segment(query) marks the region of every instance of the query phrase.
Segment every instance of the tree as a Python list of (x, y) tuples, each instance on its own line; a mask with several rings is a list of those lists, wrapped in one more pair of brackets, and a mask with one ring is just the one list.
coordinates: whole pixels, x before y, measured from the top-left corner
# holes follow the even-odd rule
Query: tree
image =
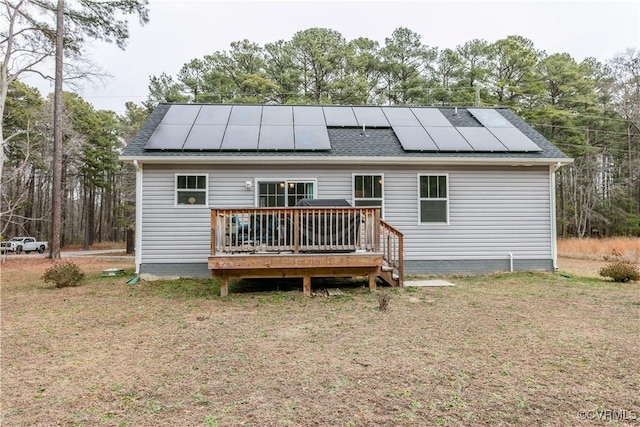
[(62, 120), (63, 100), (62, 96), (63, 78), (64, 36), (64, 0), (58, 0), (56, 14), (55, 62), (55, 76), (53, 122), (53, 129), (54, 133), (53, 142), (53, 166), (52, 195), (51, 199), (52, 213), (51, 238), (49, 246), (50, 254), (51, 259), (57, 260), (61, 258), (60, 252), (61, 246), (62, 196)]
[(424, 97), (432, 77), (433, 63), (437, 56), (437, 49), (421, 44), (421, 36), (406, 28), (401, 28), (395, 30), (390, 38), (385, 38), (385, 46), (380, 50), (383, 60), (382, 68), (386, 87), (387, 103), (398, 105), (413, 103)]
[(163, 72), (159, 77), (155, 76), (150, 76), (150, 82), (148, 87), (149, 93), (148, 99), (143, 104), (150, 113), (159, 103), (164, 102), (187, 102), (190, 100), (189, 96), (184, 94), (184, 87), (173, 79), (173, 77)]
[(463, 66), (462, 59), (457, 52), (451, 49), (445, 49), (439, 52), (437, 59), (434, 65), (434, 88), (430, 89), (427, 103), (431, 100), (437, 101), (443, 105), (446, 105), (457, 98), (456, 94), (451, 92), (463, 89), (460, 85), (463, 75)]
[(294, 66), (293, 54), (291, 44), (282, 40), (273, 43), (265, 44), (265, 68), (266, 74), (270, 80), (274, 82), (276, 86), (275, 92), (273, 95), (273, 101), (283, 104), (285, 104), (297, 98), (299, 91), (301, 75), (301, 71)]
[[(83, 195), (84, 219), (84, 248), (87, 249), (95, 242), (96, 234), (100, 235), (103, 225), (114, 228), (112, 195), (115, 179), (115, 174), (118, 168), (117, 152), (121, 145), (119, 131), (120, 123), (114, 113), (109, 111), (95, 111), (91, 105), (75, 94), (65, 92), (65, 113), (70, 119), (72, 129), (77, 139), (78, 152), (75, 157), (75, 167), (79, 175), (77, 193)], [(97, 220), (96, 215), (98, 211), (102, 220)]]
[(533, 42), (521, 36), (509, 36), (504, 39), (498, 40), (489, 47), (489, 55), (491, 67), (490, 81), (493, 87), (493, 95), (497, 103), (515, 108), (517, 112), (521, 112), (520, 105), (526, 105), (524, 101), (540, 96), (541, 92), (540, 82), (535, 71), (541, 55), (534, 47)]
[(462, 76), (464, 84), (470, 88), (486, 85), (487, 81), (487, 77), (490, 73), (489, 58), (490, 49), (489, 48), (489, 43), (484, 40), (478, 39), (474, 39), (455, 48), (460, 58), (462, 67)]
[(44, 61), (50, 58), (54, 52), (54, 47), (55, 30), (49, 23), (34, 19), (30, 14), (24, 13), (28, 6), (27, 2), (23, 0), (12, 3), (8, 0), (2, 0), (2, 18), (3, 24), (0, 31), (0, 52), (2, 56), (0, 67), (0, 134), (2, 138), (0, 145), (0, 179), (2, 179), (5, 160), (4, 146), (22, 131), (18, 129), (7, 135), (4, 131), (4, 113), (9, 86), (23, 74), (31, 72), (41, 74), (37, 67)]
[[(142, 25), (148, 21), (147, 0), (109, 0), (98, 2), (91, 0), (77, 0), (72, 7), (65, 8), (64, 1), (38, 0), (19, 0), (15, 2), (3, 0), (3, 18), (7, 24), (0, 34), (3, 58), (0, 70), (0, 112), (4, 122), (4, 111), (9, 84), (25, 73), (36, 73), (47, 79), (56, 81), (55, 96), (57, 100), (54, 124), (54, 177), (52, 207), (52, 236), (50, 248), (50, 256), (55, 259), (59, 258), (60, 240), (60, 192), (61, 146), (60, 115), (62, 111), (62, 95), (63, 54), (78, 61), (83, 58), (86, 38), (115, 43), (121, 48), (125, 47), (128, 36), (128, 22), (122, 15), (137, 14)], [(56, 73), (53, 77), (41, 71), (40, 66), (56, 54)], [(3, 136), (0, 152), (0, 180), (4, 163), (4, 146), (11, 139), (12, 135), (6, 137), (0, 124), (0, 132)]]
[[(640, 159), (640, 142), (637, 137), (640, 130), (640, 51), (636, 49), (627, 49), (626, 51), (615, 56), (611, 61), (612, 75), (614, 79), (614, 86), (612, 108), (624, 121), (625, 142), (627, 153), (627, 170), (629, 206), (629, 213), (637, 218), (640, 214), (640, 167), (638, 163)], [(632, 203), (635, 194), (635, 199)]]
[(2, 178), (2, 191), (0, 203), (0, 215), (3, 219), (0, 230), (0, 234), (15, 233), (34, 235), (38, 231), (32, 226), (36, 223), (40, 224), (44, 219), (37, 203), (41, 200), (38, 193), (45, 188), (43, 180), (50, 166), (46, 156), (45, 134), (48, 134), (50, 121), (45, 111), (45, 104), (38, 90), (15, 79), (9, 86), (5, 108), (4, 125), (5, 133), (13, 136), (4, 147), (5, 157), (5, 166)]
[(382, 59), (380, 55), (378, 42), (372, 40), (367, 38), (360, 37), (349, 42), (347, 48), (348, 55), (345, 62), (345, 68), (344, 75), (336, 85), (336, 89), (339, 90), (339, 102), (347, 104), (377, 104), (380, 100), (382, 74), (381, 69)]
[[(0, 19), (0, 52), (2, 56), (0, 63), (0, 117), (4, 117), (4, 111), (8, 88), (11, 83), (26, 74), (36, 74), (47, 80), (53, 81), (55, 77), (47, 72), (47, 66), (55, 54), (57, 1), (51, 0), (2, 0)], [(73, 7), (64, 8), (66, 27), (62, 33), (65, 53), (71, 60), (68, 65), (78, 64), (85, 56), (84, 47), (86, 38), (115, 43), (121, 48), (125, 47), (129, 36), (127, 20), (122, 15), (137, 14), (142, 25), (148, 22), (147, 0), (107, 0), (103, 1), (83, 0), (76, 0)], [(73, 78), (87, 77), (86, 70), (78, 68)], [(11, 139), (11, 135), (5, 136), (0, 121), (0, 132), (3, 136), (2, 147)], [(0, 149), (0, 179), (4, 162), (4, 153)]]
[(291, 56), (293, 66), (297, 71), (300, 86), (298, 92), (307, 102), (318, 104), (324, 102), (332, 103), (332, 91), (343, 67), (346, 50), (346, 40), (338, 31), (321, 28), (311, 28), (295, 33), (289, 45), (289, 52)]
[[(116, 187), (121, 191), (122, 195), (121, 204), (116, 206), (116, 215), (118, 223), (126, 229), (126, 253), (130, 254), (134, 252), (135, 242), (134, 232), (135, 228), (135, 167), (130, 164), (123, 164), (121, 171), (117, 176), (117, 182)], [(125, 115), (120, 118), (120, 123), (121, 135), (126, 145), (133, 139), (146, 120), (149, 114), (148, 110), (131, 102), (125, 104), (126, 110)]]

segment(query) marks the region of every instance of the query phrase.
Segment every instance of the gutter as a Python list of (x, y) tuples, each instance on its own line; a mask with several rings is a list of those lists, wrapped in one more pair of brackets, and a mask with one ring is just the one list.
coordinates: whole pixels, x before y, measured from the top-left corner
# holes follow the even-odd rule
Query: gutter
[(267, 164), (272, 165), (276, 164), (285, 165), (293, 164), (298, 165), (318, 165), (322, 164), (339, 165), (388, 165), (392, 164), (420, 166), (429, 165), (472, 165), (476, 166), (487, 165), (501, 165), (522, 166), (557, 165), (561, 166), (574, 162), (571, 158), (502, 158), (452, 157), (417, 158), (397, 157), (349, 157), (315, 156), (302, 157), (290, 156), (251, 156), (233, 157), (197, 156), (120, 156), (120, 160), (124, 162), (134, 162), (150, 164), (211, 164), (238, 165), (262, 165)]

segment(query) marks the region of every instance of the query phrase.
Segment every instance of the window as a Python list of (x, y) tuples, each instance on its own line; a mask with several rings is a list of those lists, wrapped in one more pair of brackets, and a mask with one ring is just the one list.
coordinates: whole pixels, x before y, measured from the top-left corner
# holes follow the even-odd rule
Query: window
[(289, 180), (281, 181), (262, 181), (258, 182), (258, 207), (289, 207), (294, 206), (302, 199), (306, 198), (311, 199), (315, 197), (315, 186), (314, 182)]
[(176, 205), (207, 205), (207, 187), (208, 175), (176, 175)]
[(448, 223), (448, 177), (445, 175), (424, 175), (419, 177), (419, 197), (420, 223)]
[(383, 175), (353, 175), (353, 198), (355, 206), (366, 206), (383, 207)]

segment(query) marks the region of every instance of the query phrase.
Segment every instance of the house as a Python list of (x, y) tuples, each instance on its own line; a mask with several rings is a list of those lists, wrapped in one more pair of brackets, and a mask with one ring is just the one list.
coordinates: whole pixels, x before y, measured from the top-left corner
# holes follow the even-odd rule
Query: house
[(159, 104), (120, 158), (136, 166), (136, 271), (155, 275), (210, 276), (210, 258), (216, 250), (215, 217), (224, 218), (236, 234), (238, 213), (229, 214), (229, 209), (291, 208), (304, 199), (341, 199), (356, 207), (374, 209), (381, 220), (403, 234), (402, 254), (404, 274), (480, 273), (509, 270), (554, 270), (556, 266), (555, 171), (572, 160), (507, 108), (400, 107), (390, 106), (175, 104)]

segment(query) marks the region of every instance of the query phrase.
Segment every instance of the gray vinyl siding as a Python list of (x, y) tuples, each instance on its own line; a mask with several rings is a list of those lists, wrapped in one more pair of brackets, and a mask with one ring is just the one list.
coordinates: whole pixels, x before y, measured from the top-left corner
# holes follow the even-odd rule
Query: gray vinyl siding
[[(512, 254), (518, 266), (552, 266), (552, 247), (550, 201), (550, 176), (548, 167), (408, 167), (404, 166), (340, 168), (336, 166), (315, 167), (249, 166), (243, 169), (226, 166), (188, 166), (144, 165), (143, 176), (142, 230), (142, 264), (173, 263), (177, 264), (206, 263), (210, 248), (210, 208), (255, 206), (255, 189), (246, 190), (245, 181), (253, 181), (257, 178), (290, 179), (314, 179), (317, 183), (316, 193), (319, 198), (343, 198), (352, 202), (352, 174), (384, 174), (384, 212), (386, 221), (405, 234), (405, 259), (411, 270), (437, 270), (436, 265), (452, 265), (462, 269), (465, 262), (474, 270), (473, 264), (504, 266)], [(419, 174), (445, 174), (449, 177), (449, 224), (419, 224), (418, 178)], [(209, 174), (208, 207), (175, 207), (174, 202), (174, 174)]]

